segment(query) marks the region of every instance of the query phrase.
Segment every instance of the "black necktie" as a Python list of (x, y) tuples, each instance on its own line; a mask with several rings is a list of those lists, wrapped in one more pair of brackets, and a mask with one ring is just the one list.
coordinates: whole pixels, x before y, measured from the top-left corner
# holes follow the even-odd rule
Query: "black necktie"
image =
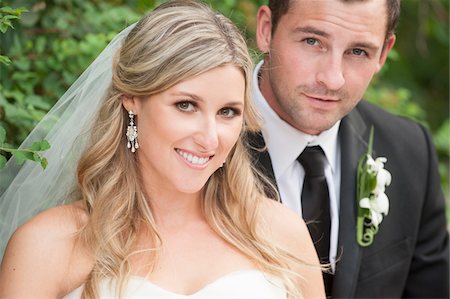
[[(324, 171), (326, 163), (326, 158), (323, 151), (320, 146), (314, 146), (312, 147), (306, 147), (297, 159), (302, 165), (305, 171), (305, 175), (301, 197), (302, 213), (315, 246), (319, 258), (322, 263), (329, 263), (330, 233), (331, 227), (330, 206), (329, 191)], [(327, 296), (331, 295), (332, 277), (330, 274), (324, 273), (325, 288)]]

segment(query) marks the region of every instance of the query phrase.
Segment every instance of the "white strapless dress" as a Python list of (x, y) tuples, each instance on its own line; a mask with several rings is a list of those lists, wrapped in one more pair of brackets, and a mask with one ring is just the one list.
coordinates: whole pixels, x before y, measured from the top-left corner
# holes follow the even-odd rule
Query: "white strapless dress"
[[(256, 270), (242, 270), (225, 275), (204, 287), (195, 293), (190, 295), (185, 295), (177, 294), (156, 285), (142, 277), (131, 276), (123, 298), (130, 299), (156, 298), (173, 299), (177, 298), (198, 299), (216, 299), (220, 298), (239, 299), (255, 298), (270, 299), (286, 299), (287, 295), (286, 291), (281, 280), (269, 274)], [(108, 280), (104, 280), (99, 287), (99, 291), (100, 297), (104, 299), (115, 299), (115, 284), (110, 284)], [(81, 286), (62, 298), (64, 299), (80, 299), (83, 287)]]

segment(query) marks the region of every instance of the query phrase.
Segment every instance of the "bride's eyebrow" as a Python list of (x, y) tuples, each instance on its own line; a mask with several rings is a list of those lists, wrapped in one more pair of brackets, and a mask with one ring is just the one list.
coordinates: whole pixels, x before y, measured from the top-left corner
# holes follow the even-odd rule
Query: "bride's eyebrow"
[(170, 94), (173, 96), (184, 96), (192, 99), (196, 101), (203, 102), (205, 101), (201, 96), (194, 94), (190, 92), (182, 91), (178, 90), (180, 91), (175, 91)]
[[(196, 102), (200, 102), (203, 103), (206, 101), (201, 96), (194, 94), (190, 92), (182, 91), (175, 91), (169, 94), (171, 95), (180, 97), (184, 96), (193, 100)], [(241, 101), (240, 101), (231, 100), (223, 104), (224, 107), (228, 106), (233, 107), (244, 107), (244, 103)]]
[(226, 103), (225, 102), (224, 106), (231, 107), (236, 107), (236, 108), (240, 107), (244, 107), (244, 103), (242, 102), (235, 101), (231, 101)]

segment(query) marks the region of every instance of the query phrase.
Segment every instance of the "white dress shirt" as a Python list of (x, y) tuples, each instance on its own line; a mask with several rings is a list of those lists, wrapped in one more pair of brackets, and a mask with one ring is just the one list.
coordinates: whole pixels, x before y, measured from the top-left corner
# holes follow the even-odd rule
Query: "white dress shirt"
[(263, 62), (261, 61), (255, 68), (253, 76), (253, 98), (263, 120), (262, 132), (271, 160), (281, 199), (284, 204), (302, 216), (301, 199), (302, 186), (305, 174), (302, 166), (297, 160), (297, 158), (306, 146), (320, 146), (323, 150), (327, 159), (325, 174), (329, 189), (331, 220), (330, 245), (330, 262), (334, 272), (336, 259), (338, 238), (339, 218), (340, 170), (341, 166), (340, 159), (340, 148), (338, 140), (338, 132), (340, 121), (335, 124), (332, 128), (317, 135), (308, 135), (298, 130), (280, 118), (276, 113), (269, 105), (261, 93), (258, 82), (258, 74)]

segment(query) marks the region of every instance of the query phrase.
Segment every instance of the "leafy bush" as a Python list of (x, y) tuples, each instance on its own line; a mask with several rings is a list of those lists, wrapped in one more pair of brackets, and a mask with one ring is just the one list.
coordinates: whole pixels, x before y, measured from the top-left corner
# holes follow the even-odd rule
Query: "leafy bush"
[(59, 5), (47, 6), (46, 2), (40, 2), (31, 7), (30, 12), (24, 14), (16, 31), (2, 37), (2, 49), (6, 52), (13, 62), (7, 66), (0, 66), (0, 73), (9, 75), (1, 77), (0, 104), (3, 113), (0, 119), (0, 125), (4, 126), (8, 133), (8, 143), (16, 145), (20, 143), (57, 100), (108, 43), (119, 30), (139, 19), (140, 15), (126, 6), (113, 6), (107, 3), (97, 4), (85, 1), (64, 1), (60, 0)]
[[(17, 163), (21, 164), (25, 162), (25, 160), (30, 160), (38, 162), (45, 169), (47, 165), (47, 159), (41, 156), (39, 152), (49, 149), (50, 145), (45, 140), (41, 141), (37, 141), (32, 144), (30, 148), (14, 149), (5, 142), (6, 138), (6, 130), (0, 125), (0, 150), (15, 156)], [(13, 9), (10, 7), (0, 7), (0, 32), (5, 33), (10, 28), (14, 28), (11, 20), (17, 20), (26, 9), (22, 8)], [(0, 54), (0, 65), (10, 65), (11, 61), (9, 57)], [(3, 168), (6, 163), (6, 158), (4, 155), (0, 155), (0, 168)], [(2, 90), (2, 85), (0, 85), (0, 90)]]

